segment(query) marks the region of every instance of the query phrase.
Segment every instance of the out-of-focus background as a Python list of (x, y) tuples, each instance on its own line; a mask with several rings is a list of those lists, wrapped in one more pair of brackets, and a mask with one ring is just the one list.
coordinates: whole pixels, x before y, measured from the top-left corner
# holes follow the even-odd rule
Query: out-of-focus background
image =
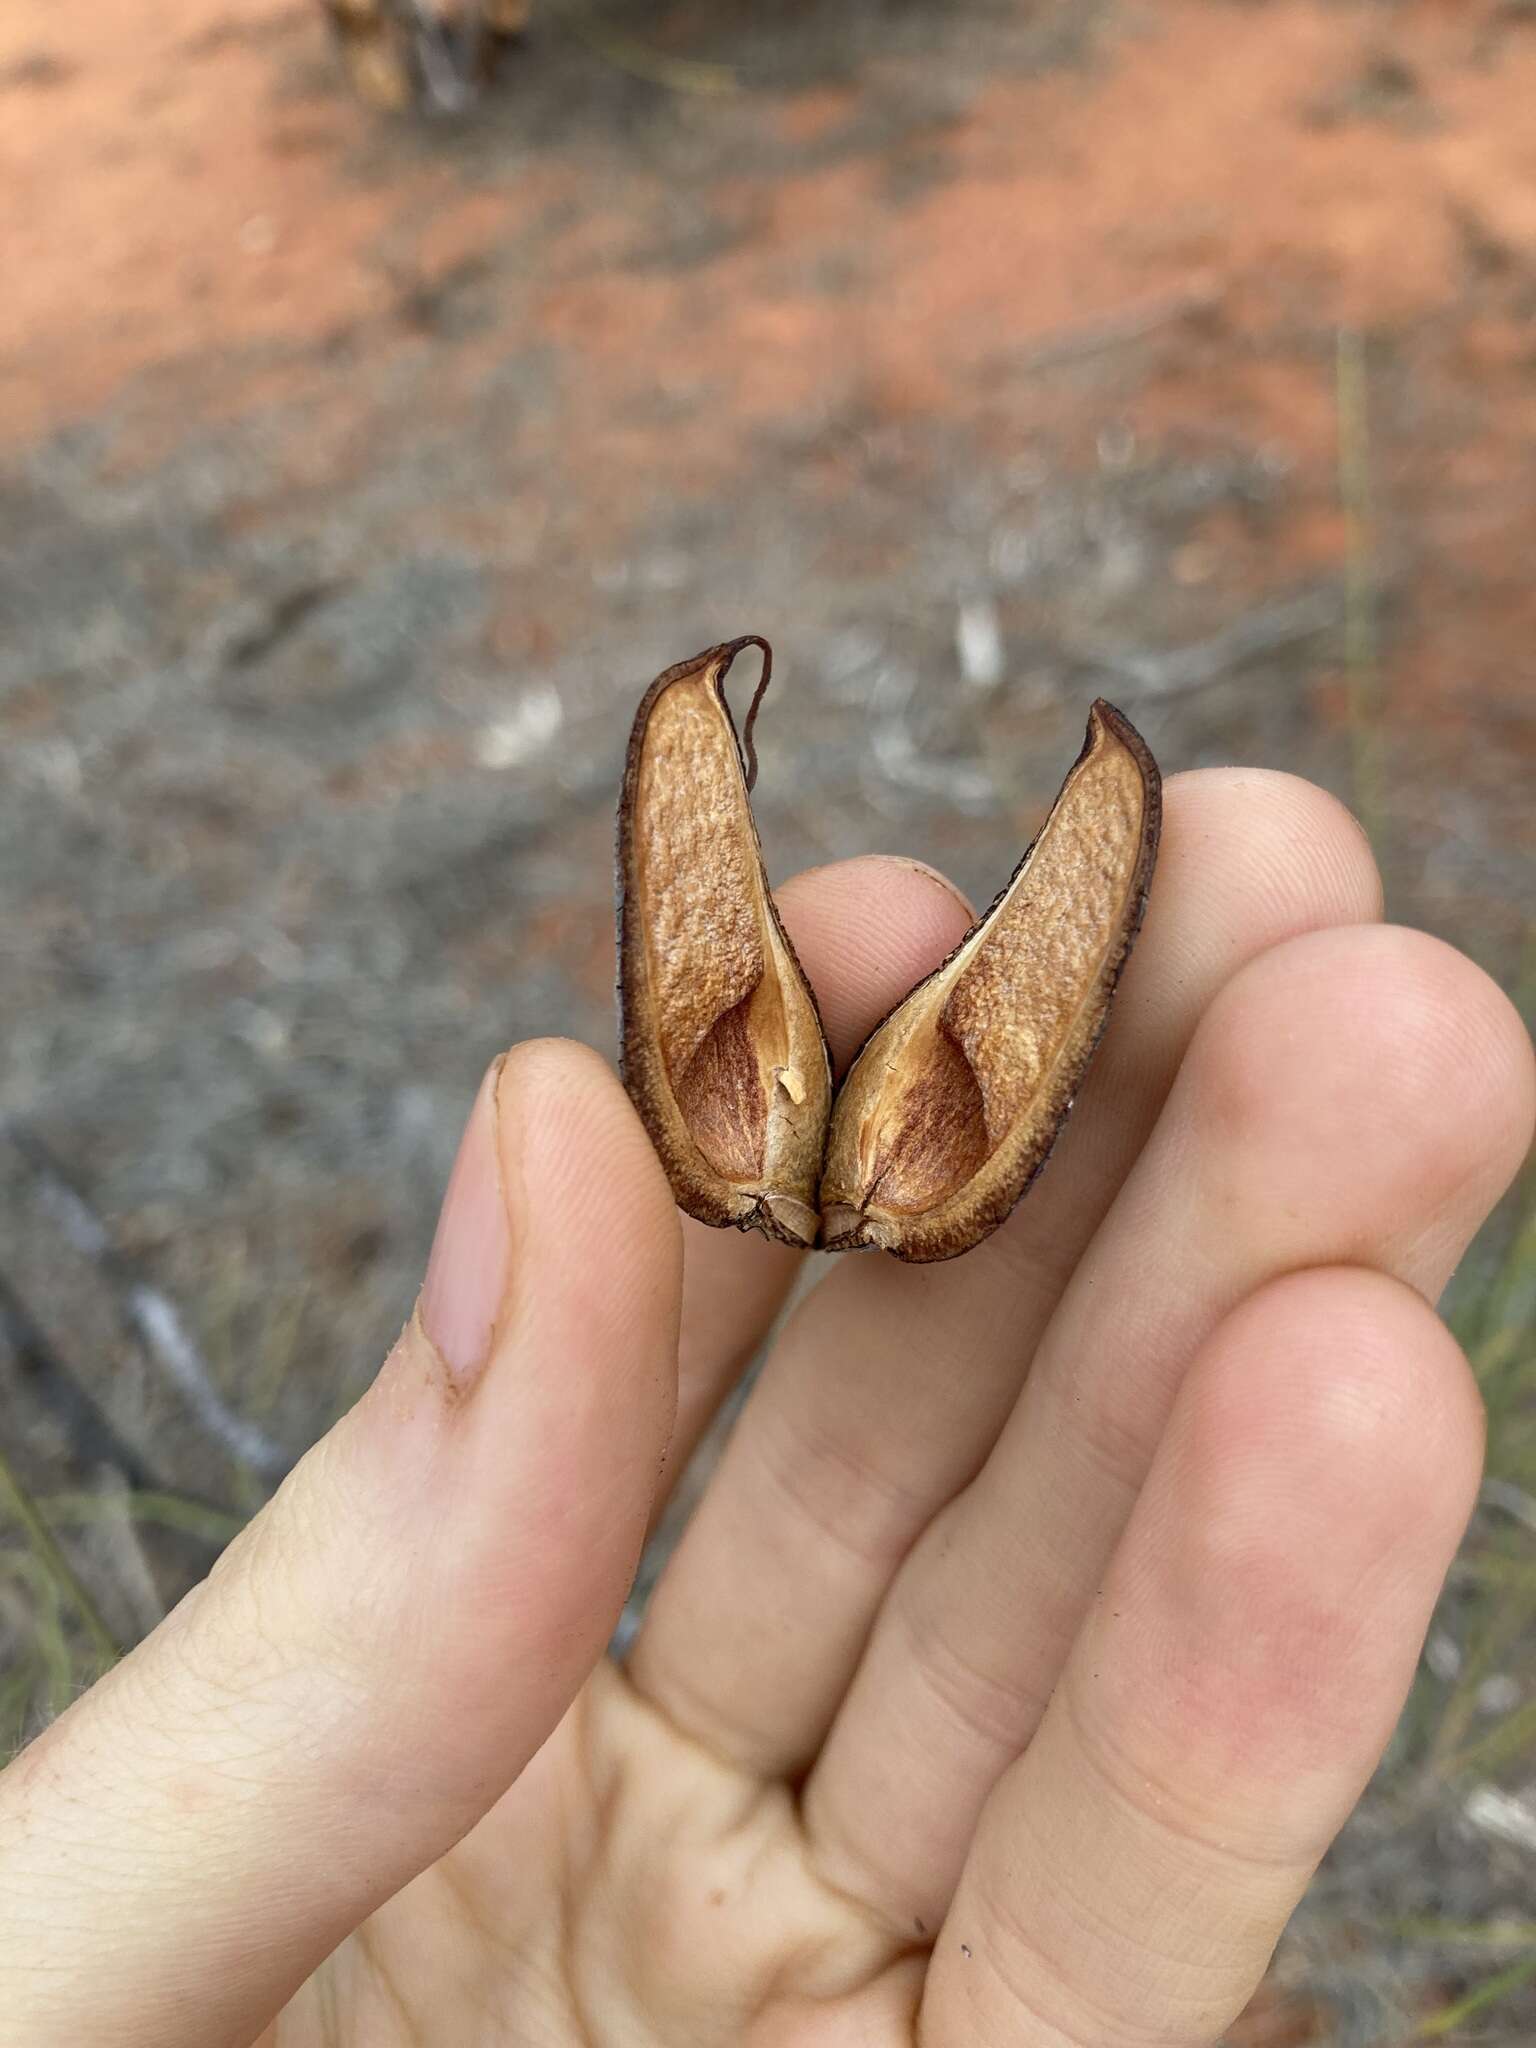
[[(629, 715), (654, 671), (728, 633), (768, 632), (783, 676), (761, 726), (760, 818), (773, 874), (870, 848), (921, 855), (985, 901), (1040, 818), (1100, 691), (1128, 709), (1168, 769), (1235, 759), (1297, 770), (1352, 800), (1374, 837), (1396, 916), (1442, 933), (1529, 995), (1536, 849), (1536, 6), (1511, 0), (547, 0), (479, 105), (457, 122), (381, 114), (353, 97), (316, 0), (10, 0), (0, 21), (0, 1001), (0, 1745), (18, 1741), (154, 1620), (370, 1374), (410, 1305), (460, 1123), (483, 1063), (511, 1038), (557, 1030), (611, 1046), (611, 812)], [(1233, 2043), (1529, 2042), (1536, 2012), (1536, 1210), (1517, 1197), (1466, 1264), (1449, 1305), (1492, 1407), (1492, 1473), (1392, 1755)]]

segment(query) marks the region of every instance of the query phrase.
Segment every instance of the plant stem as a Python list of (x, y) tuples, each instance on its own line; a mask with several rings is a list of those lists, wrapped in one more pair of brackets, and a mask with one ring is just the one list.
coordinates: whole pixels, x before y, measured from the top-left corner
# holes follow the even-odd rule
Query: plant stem
[(1345, 634), (1346, 691), (1352, 754), (1352, 776), (1355, 806), (1373, 846), (1380, 852), (1386, 823), (1380, 751), (1378, 584), (1375, 556), (1375, 520), (1369, 421), (1369, 369), (1365, 339), (1358, 330), (1342, 327), (1337, 332), (1336, 383), (1339, 494), (1346, 525), (1346, 601)]

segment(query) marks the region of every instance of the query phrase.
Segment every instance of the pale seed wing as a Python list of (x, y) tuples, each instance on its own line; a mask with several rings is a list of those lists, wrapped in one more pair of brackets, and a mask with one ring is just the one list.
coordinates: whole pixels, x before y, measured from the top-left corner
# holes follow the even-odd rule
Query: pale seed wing
[(770, 671), (767, 643), (745, 638), (713, 649), (663, 673), (645, 694), (632, 731), (619, 815), (618, 886), (621, 1067), (626, 1086), (661, 1156), (679, 1206), (706, 1223), (753, 1228), (800, 1245), (815, 1243), (817, 1195), (831, 1096), (830, 1064), (815, 1002), (771, 901), (749, 798), (749, 778), (722, 686), (733, 659), (748, 644), (764, 649), (762, 696)]
[(1100, 700), (1091, 711), (1085, 745), (1036, 841), (999, 897), (946, 963), (909, 995), (871, 1037), (842, 1084), (833, 1110), (821, 1195), (823, 1241), (830, 1250), (878, 1245), (914, 1263), (949, 1258), (969, 1249), (1005, 1219), (1048, 1156), (1103, 1028), (1116, 983), (1139, 927), (1157, 848), (1161, 811), (1159, 772), (1144, 742), (1119, 712)]

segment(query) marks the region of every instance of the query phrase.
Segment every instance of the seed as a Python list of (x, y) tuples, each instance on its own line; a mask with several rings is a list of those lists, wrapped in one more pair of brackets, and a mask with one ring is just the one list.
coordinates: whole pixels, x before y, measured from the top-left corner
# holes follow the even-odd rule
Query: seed
[(1138, 932), (1156, 852), (1160, 822), (1160, 777), (1146, 744), (1118, 711), (1101, 700), (1092, 706), (1085, 745), (1039, 835), (1000, 895), (947, 961), (915, 989), (871, 1037), (838, 1090), (820, 1192), (823, 1243), (831, 1250), (877, 1245), (912, 1263), (949, 1258), (970, 1249), (1004, 1220), (1039, 1171), (1058, 1136), (1103, 1028), (1118, 977)]
[[(751, 1228), (804, 1247), (817, 1241), (819, 1180), (831, 1098), (830, 1066), (815, 1001), (772, 903), (749, 799), (755, 768), (750, 733), (772, 670), (768, 644), (752, 636), (716, 647), (663, 673), (645, 694), (632, 730), (620, 809), (618, 852), (621, 1066), (626, 1086), (654, 1142), (680, 1207), (706, 1223)], [(739, 742), (724, 692), (725, 678), (738, 653), (751, 644), (763, 650), (763, 672)]]

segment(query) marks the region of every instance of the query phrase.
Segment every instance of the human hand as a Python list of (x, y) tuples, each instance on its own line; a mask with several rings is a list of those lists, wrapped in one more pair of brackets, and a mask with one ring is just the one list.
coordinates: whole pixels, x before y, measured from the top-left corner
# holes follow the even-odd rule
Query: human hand
[[(1494, 985), (1445, 945), (1380, 925), (1377, 879), (1359, 830), (1321, 793), (1284, 776), (1221, 770), (1170, 783), (1160, 874), (1103, 1048), (1051, 1167), (1009, 1224), (962, 1261), (917, 1269), (877, 1256), (839, 1260), (788, 1321), (622, 1671), (603, 1658), (649, 1519), (787, 1294), (799, 1259), (780, 1247), (683, 1224), (620, 1087), (593, 1055), (555, 1042), (520, 1047), (486, 1077), (456, 1167), (420, 1307), (379, 1377), (173, 1616), (0, 1776), (0, 2011), (6, 2048), (563, 2044), (1030, 2044), (1210, 2048), (1253, 1988), (1283, 1922), (1384, 1747), (1478, 1481), (1481, 1415), (1465, 1364), (1429, 1305), (1525, 1151), (1534, 1112), (1530, 1044)], [(906, 862), (860, 861), (798, 878), (779, 899), (840, 1060), (965, 927), (949, 888)]]

